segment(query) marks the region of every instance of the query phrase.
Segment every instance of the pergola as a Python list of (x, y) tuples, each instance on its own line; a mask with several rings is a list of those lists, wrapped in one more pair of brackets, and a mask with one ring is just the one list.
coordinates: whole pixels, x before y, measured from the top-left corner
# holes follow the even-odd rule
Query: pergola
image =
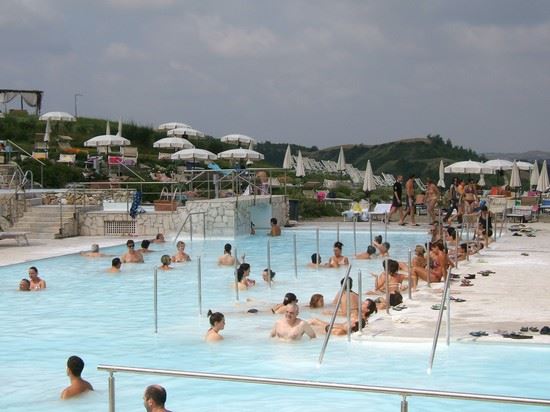
[(24, 90), (4, 89), (0, 89), (0, 103), (3, 107), (3, 112), (6, 113), (7, 111), (7, 104), (15, 98), (19, 96), (20, 98), (20, 106), (23, 111), (23, 103), (24, 101), (27, 105), (35, 108), (35, 114), (38, 115), (41, 110), (41, 105), (42, 101), (43, 91), (37, 90)]

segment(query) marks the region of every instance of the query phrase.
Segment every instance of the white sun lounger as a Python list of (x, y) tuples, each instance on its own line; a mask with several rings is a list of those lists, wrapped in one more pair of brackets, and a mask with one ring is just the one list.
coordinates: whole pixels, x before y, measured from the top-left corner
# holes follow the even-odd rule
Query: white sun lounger
[(14, 239), (17, 241), (18, 245), (21, 245), (21, 239), (22, 241), (23, 239), (28, 247), (29, 243), (27, 237), (28, 232), (0, 232), (0, 240), (9, 239)]
[(369, 216), (373, 219), (379, 218), (380, 219), (384, 219), (386, 215), (387, 214), (388, 214), (391, 208), (391, 204), (389, 203), (379, 203), (375, 206), (374, 210), (369, 213)]

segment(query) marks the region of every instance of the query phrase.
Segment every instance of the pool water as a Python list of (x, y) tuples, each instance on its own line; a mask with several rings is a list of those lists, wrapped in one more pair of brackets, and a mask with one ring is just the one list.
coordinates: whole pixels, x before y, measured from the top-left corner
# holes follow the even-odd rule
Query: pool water
[[(194, 261), (175, 265), (175, 270), (159, 273), (159, 332), (154, 334), (153, 299), (153, 268), (158, 265), (162, 254), (175, 252), (174, 244), (150, 245), (154, 252), (146, 255), (146, 264), (125, 264), (121, 274), (106, 273), (111, 257), (92, 259), (72, 255), (33, 262), (49, 285), (46, 291), (25, 293), (16, 291), (20, 279), (26, 276), (29, 263), (0, 268), (0, 326), (0, 391), (3, 411), (103, 411), (108, 409), (107, 373), (97, 371), (96, 366), (102, 364), (199, 371), (272, 377), (538, 397), (548, 397), (549, 348), (540, 346), (465, 344), (440, 345), (432, 374), (426, 372), (431, 343), (365, 342), (331, 338), (322, 366), (317, 362), (323, 339), (284, 343), (269, 338), (269, 332), (277, 318), (268, 309), (290, 291), (298, 295), (300, 305), (306, 305), (312, 293), (322, 293), (329, 303), (336, 293), (345, 269), (309, 269), (305, 266), (316, 249), (316, 231), (284, 232), (283, 237), (271, 239), (271, 267), (277, 273), (271, 289), (261, 278), (261, 271), (267, 267), (267, 237), (259, 235), (231, 240), (239, 255), (245, 253), (257, 285), (235, 297), (232, 268), (217, 266), (217, 258), (223, 252), (224, 239), (189, 242), (186, 249)], [(321, 411), (341, 410), (368, 405), (379, 411), (398, 411), (400, 399), (394, 396), (386, 396), (139, 375), (115, 374), (117, 411), (143, 410), (142, 395), (145, 385), (160, 383), (168, 389), (168, 409), (206, 411), (293, 411), (297, 409)], [(94, 385), (95, 392), (77, 399), (61, 402), (58, 395), (68, 382), (65, 372), (66, 358), (74, 354), (81, 356), (87, 364), (82, 375)], [(408, 410), (501, 411), (502, 405), (410, 398)], [(406, 261), (408, 248), (425, 241), (425, 234), (388, 232), (392, 256)], [(216, 344), (204, 344), (203, 339), (209, 324), (205, 314), (209, 308), (224, 313), (226, 317), (225, 341)], [(352, 277), (356, 283), (358, 269), (363, 273), (363, 290), (372, 287), (372, 277), (367, 273), (381, 271), (381, 261), (353, 261)], [(325, 262), (331, 253), (336, 232), (320, 231), (320, 250)], [(341, 231), (340, 236), (346, 255), (353, 255), (353, 234)], [(202, 269), (202, 317), (198, 306), (197, 277), (199, 255)], [(302, 307), (300, 317), (329, 319), (328, 315)], [(358, 251), (364, 250), (369, 240), (368, 233), (360, 232), (357, 238)], [(294, 275), (293, 234), (297, 237), (298, 277)], [(117, 246), (102, 251), (118, 257), (126, 249)], [(541, 410), (507, 405), (506, 410)], [(248, 308), (259, 308), (259, 314), (246, 314)]]

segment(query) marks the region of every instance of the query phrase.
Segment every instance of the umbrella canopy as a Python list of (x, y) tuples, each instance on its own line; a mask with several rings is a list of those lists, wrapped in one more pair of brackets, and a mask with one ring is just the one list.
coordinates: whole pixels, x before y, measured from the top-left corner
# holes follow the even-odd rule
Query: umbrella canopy
[(241, 134), (230, 134), (224, 136), (220, 138), (221, 141), (225, 143), (241, 145), (241, 144), (245, 145), (256, 144), (256, 140), (254, 138)]
[(534, 166), (530, 163), (522, 161), (517, 161), (516, 163), (518, 167), (519, 170), (528, 171), (530, 171), (533, 167)]
[(156, 148), (170, 148), (187, 149), (191, 149), (195, 147), (193, 144), (186, 139), (179, 137), (166, 137), (154, 142), (153, 147)]
[(47, 112), (39, 117), (39, 120), (63, 121), (73, 122), (76, 121), (76, 118), (70, 114), (65, 112)]
[(363, 191), (366, 191), (371, 192), (376, 189), (376, 182), (375, 182), (371, 164), (370, 160), (368, 160), (365, 172), (363, 186)]
[(487, 166), (482, 163), (469, 160), (454, 163), (444, 168), (445, 173), (471, 174), (482, 174), (480, 173), (489, 174), (494, 174), (496, 170), (491, 167)]
[(501, 159), (494, 159), (484, 162), (483, 164), (494, 169), (495, 170), (503, 171), (504, 170), (511, 170), (512, 168), (513, 162), (507, 160)]
[(106, 126), (106, 130), (105, 135), (111, 135), (110, 128), (110, 123), (111, 122), (107, 121)]
[(184, 128), (179, 128), (168, 130), (167, 135), (168, 136), (175, 136), (187, 138), (188, 137), (205, 137), (205, 134), (195, 129), (191, 128), (187, 128), (183, 127)]
[(122, 121), (123, 120), (119, 119), (118, 126), (118, 128), (116, 136), (122, 136)]
[(437, 186), (441, 188), (445, 188), (444, 176), (445, 172), (443, 160), (441, 158), (439, 168), (439, 179), (437, 185)]
[(342, 172), (346, 170), (346, 163), (343, 148), (341, 145), (337, 163), (337, 170), (340, 172)]
[(169, 123), (165, 123), (158, 125), (157, 130), (161, 131), (166, 130), (170, 130), (178, 128), (191, 128), (191, 126), (184, 123), (176, 122), (167, 122)]
[(296, 166), (296, 177), (303, 177), (306, 175), (303, 160), (302, 155), (300, 150), (299, 149), (298, 156)]
[(480, 174), (480, 178), (477, 184), (478, 185), (481, 187), (484, 187), (486, 184), (484, 178), (484, 174)]
[(121, 136), (117, 136), (108, 134), (109, 135), (104, 135), (96, 136), (84, 142), (84, 146), (89, 147), (96, 147), (109, 146), (107, 147), (116, 146), (127, 146), (131, 144), (129, 140)]
[(217, 155), (209, 151), (203, 149), (193, 148), (181, 150), (171, 155), (171, 160), (181, 160), (194, 161), (192, 162), (199, 161), (211, 161), (217, 159)]
[(240, 148), (238, 149), (234, 149), (221, 152), (218, 154), (218, 158), (223, 159), (228, 159), (249, 160), (260, 160), (264, 159), (264, 155), (258, 152), (251, 150)]
[(50, 138), (51, 129), (50, 120), (51, 119), (47, 119), (46, 127), (44, 137), (44, 142), (49, 142)]
[(292, 167), (292, 158), (290, 145), (288, 145), (286, 150), (283, 162), (283, 166), (281, 166), (285, 169), (291, 169)]
[(519, 174), (519, 169), (516, 162), (514, 161), (513, 163), (509, 186), (513, 188), (517, 188), (521, 187), (521, 182)]
[(547, 167), (547, 163), (545, 159), (541, 168), (536, 190), (540, 192), (545, 192), (550, 186)]
[(530, 179), (530, 187), (533, 187), (537, 185), (539, 177), (539, 171), (537, 162), (536, 159), (531, 170)]

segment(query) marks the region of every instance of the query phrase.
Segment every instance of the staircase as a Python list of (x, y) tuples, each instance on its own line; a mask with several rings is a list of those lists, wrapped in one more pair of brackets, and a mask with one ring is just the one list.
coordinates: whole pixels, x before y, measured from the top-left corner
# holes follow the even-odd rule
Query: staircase
[(11, 164), (7, 163), (9, 164), (0, 164), (0, 189), (7, 189), (11, 188), (9, 186), (15, 171), (16, 171), (17, 167), (15, 165)]
[(24, 215), (14, 226), (10, 228), (10, 231), (16, 231), (29, 232), (28, 237), (32, 239), (53, 239), (65, 237), (75, 236), (74, 230), (75, 226), (74, 211), (73, 206), (64, 206), (61, 210), (62, 215), (60, 217), (60, 207), (57, 205), (53, 206), (32, 206), (27, 208), (27, 212)]

